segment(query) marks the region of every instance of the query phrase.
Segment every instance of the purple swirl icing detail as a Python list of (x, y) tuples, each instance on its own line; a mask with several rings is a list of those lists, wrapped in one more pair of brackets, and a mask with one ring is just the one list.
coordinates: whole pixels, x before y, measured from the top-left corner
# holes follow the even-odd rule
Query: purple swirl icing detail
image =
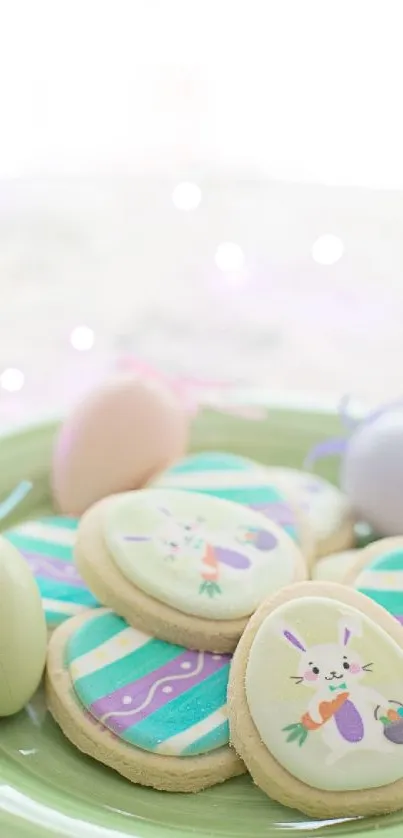
[(48, 578), (59, 582), (63, 582), (72, 586), (77, 587), (84, 588), (85, 584), (74, 565), (52, 557), (42, 555), (24, 550), (24, 555), (34, 575), (40, 577)]
[(162, 667), (98, 700), (91, 705), (90, 710), (93, 715), (102, 721), (113, 731), (118, 734), (135, 725), (210, 676), (229, 664), (231, 657), (227, 655), (212, 655), (211, 653), (187, 651)]

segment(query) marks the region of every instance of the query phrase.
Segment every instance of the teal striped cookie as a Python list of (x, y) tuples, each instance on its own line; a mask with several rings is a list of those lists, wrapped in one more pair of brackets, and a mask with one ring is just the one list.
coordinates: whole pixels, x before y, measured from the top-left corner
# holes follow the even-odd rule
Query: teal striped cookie
[(245, 457), (223, 452), (204, 452), (189, 455), (177, 463), (160, 476), (152, 485), (157, 488), (170, 488), (204, 493), (235, 502), (256, 510), (274, 522), (287, 532), (293, 540), (299, 544), (305, 553), (303, 541), (308, 542), (308, 531), (302, 533), (303, 521), (301, 514), (287, 492), (280, 488), (278, 483), (264, 466)]
[(28, 562), (39, 587), (48, 627), (52, 629), (66, 619), (98, 605), (97, 601), (88, 589), (79, 574), (73, 562), (73, 550), (79, 521), (75, 518), (60, 516), (53, 516), (25, 522), (3, 533), (4, 537), (16, 547)]
[[(156, 639), (128, 625), (126, 621), (108, 609), (98, 609), (92, 613), (66, 623), (56, 631), (52, 639), (48, 669), (51, 684), (55, 656), (62, 660), (67, 689), (56, 678), (53, 688), (57, 693), (59, 701), (67, 695), (66, 710), (71, 716), (72, 710), (79, 711), (80, 724), (70, 738), (79, 746), (80, 725), (87, 724), (87, 737), (95, 736), (94, 751), (99, 740), (103, 744), (92, 755), (109, 765), (108, 745), (116, 750), (118, 742), (125, 755), (118, 769), (135, 782), (143, 770), (142, 783), (165, 788), (164, 782), (155, 778), (167, 772), (165, 783), (169, 790), (197, 790), (187, 787), (189, 775), (194, 786), (197, 774), (203, 786), (213, 784), (241, 771), (240, 763), (229, 747), (229, 730), (226, 698), (230, 661), (230, 655), (194, 651)], [(52, 686), (50, 692), (50, 708), (69, 737), (63, 714), (52, 699)], [(169, 788), (172, 778), (169, 773), (173, 764), (176, 777), (174, 788)], [(209, 759), (213, 768), (209, 774)]]
[(375, 601), (396, 618), (403, 625), (403, 537), (395, 537), (380, 540), (360, 551), (360, 561), (351, 574), (351, 579), (347, 580), (354, 588)]

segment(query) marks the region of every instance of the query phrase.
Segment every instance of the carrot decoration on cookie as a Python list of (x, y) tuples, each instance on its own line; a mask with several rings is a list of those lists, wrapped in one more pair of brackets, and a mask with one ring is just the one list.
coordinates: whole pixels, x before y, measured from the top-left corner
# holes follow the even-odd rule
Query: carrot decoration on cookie
[(211, 597), (222, 592), (218, 583), (219, 575), (219, 565), (214, 549), (210, 544), (206, 544), (206, 550), (202, 562), (202, 571), (201, 575), (204, 580), (200, 587), (199, 592), (202, 593), (206, 593)]
[(217, 593), (221, 593), (221, 589), (218, 583), (220, 571), (219, 565), (222, 563), (236, 570), (241, 570), (249, 568), (251, 563), (248, 557), (238, 551), (228, 548), (206, 544), (206, 550), (202, 560), (202, 578), (205, 580), (200, 587), (199, 592), (202, 593), (206, 592), (209, 596), (213, 596)]
[(340, 693), (335, 699), (328, 701), (322, 701), (319, 705), (319, 713), (321, 718), (321, 722), (316, 722), (307, 711), (301, 718), (300, 722), (291, 724), (283, 728), (283, 732), (288, 732), (287, 742), (298, 740), (299, 746), (303, 745), (307, 738), (309, 732), (319, 729), (323, 725), (337, 713), (345, 703), (349, 696), (348, 691)]

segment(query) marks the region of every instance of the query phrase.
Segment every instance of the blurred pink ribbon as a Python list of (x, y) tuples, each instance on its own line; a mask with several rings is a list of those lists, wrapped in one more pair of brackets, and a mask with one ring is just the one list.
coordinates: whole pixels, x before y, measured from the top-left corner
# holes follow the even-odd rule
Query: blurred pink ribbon
[(157, 381), (170, 388), (188, 412), (194, 416), (204, 407), (209, 407), (219, 412), (254, 421), (263, 420), (267, 415), (267, 411), (264, 407), (254, 406), (229, 404), (226, 395), (237, 392), (237, 387), (233, 382), (226, 380), (212, 380), (188, 376), (170, 375), (141, 359), (128, 355), (119, 359), (117, 365), (120, 372), (132, 372), (151, 380)]

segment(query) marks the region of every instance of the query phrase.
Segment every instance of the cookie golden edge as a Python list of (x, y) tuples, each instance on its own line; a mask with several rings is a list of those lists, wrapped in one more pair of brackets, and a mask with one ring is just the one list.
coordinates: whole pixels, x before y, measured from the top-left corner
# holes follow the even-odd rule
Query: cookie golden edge
[(249, 771), (255, 784), (271, 798), (284, 805), (298, 810), (311, 817), (319, 818), (338, 817), (343, 818), (387, 814), (403, 808), (403, 779), (381, 787), (354, 791), (326, 791), (309, 786), (289, 773), (271, 754), (262, 741), (250, 714), (245, 691), (246, 670), (250, 651), (257, 632), (268, 615), (287, 602), (305, 597), (329, 598), (357, 609), (383, 628), (394, 641), (403, 649), (403, 629), (395, 619), (376, 603), (363, 595), (339, 583), (310, 581), (288, 586), (266, 600), (252, 616), (235, 652), (231, 665), (228, 689), (228, 709), (230, 724), (230, 741)]
[(63, 623), (53, 634), (49, 644), (45, 680), (46, 701), (49, 711), (68, 740), (81, 752), (114, 770), (133, 783), (169, 792), (195, 793), (244, 773), (246, 769), (234, 749), (228, 746), (195, 757), (184, 757), (166, 756), (145, 751), (125, 743), (100, 723), (90, 717), (75, 695), (70, 676), (66, 666), (65, 651), (69, 638), (88, 620), (94, 618), (97, 612), (92, 609)]
[[(102, 604), (112, 609), (134, 627), (159, 639), (199, 651), (209, 651), (219, 653), (229, 653), (233, 652), (248, 622), (248, 617), (235, 620), (209, 620), (185, 614), (159, 601), (145, 593), (122, 575), (110, 556), (102, 534), (102, 515), (111, 498), (107, 498), (94, 505), (82, 518), (79, 525), (74, 553), (75, 563), (80, 574), (90, 590)], [(296, 550), (300, 555), (295, 567), (294, 582), (306, 580), (308, 573), (307, 562), (296, 544)]]

